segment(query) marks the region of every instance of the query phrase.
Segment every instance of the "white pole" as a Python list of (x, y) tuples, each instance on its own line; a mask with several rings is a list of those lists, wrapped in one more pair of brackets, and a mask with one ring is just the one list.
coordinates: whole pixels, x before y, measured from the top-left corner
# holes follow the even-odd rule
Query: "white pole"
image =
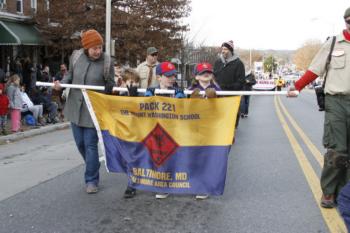
[[(287, 91), (216, 91), (216, 94), (219, 95), (229, 96), (234, 95), (257, 95), (261, 96), (276, 95), (287, 95)], [(73, 84), (60, 84), (62, 88), (75, 88), (80, 89), (97, 90), (104, 91), (104, 86), (81, 85)], [(154, 94), (174, 94), (175, 91), (173, 90), (156, 89)], [(53, 87), (54, 85), (53, 83), (45, 82), (36, 82), (36, 86), (44, 86)], [(126, 92), (129, 90), (126, 88), (118, 87), (114, 87), (113, 90), (116, 91)], [(192, 94), (193, 90), (184, 90), (184, 94)], [(145, 93), (147, 89), (138, 89), (139, 94), (140, 93)], [(293, 92), (298, 95), (299, 94), (298, 90)], [(203, 95), (206, 93), (203, 91), (199, 93)]]
[(105, 31), (106, 29), (105, 36), (105, 53), (109, 55), (110, 55), (111, 51), (110, 45), (111, 45), (111, 11), (111, 0), (106, 0), (106, 26)]

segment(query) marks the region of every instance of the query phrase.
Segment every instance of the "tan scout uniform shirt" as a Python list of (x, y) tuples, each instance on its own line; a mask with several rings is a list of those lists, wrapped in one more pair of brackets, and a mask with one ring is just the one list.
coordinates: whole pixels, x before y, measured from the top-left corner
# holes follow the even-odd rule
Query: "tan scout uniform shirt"
[[(142, 62), (144, 63), (139, 64), (136, 70), (138, 73), (140, 77), (140, 87), (143, 88), (147, 88), (149, 72), (149, 68), (146, 61)], [(159, 84), (156, 78), (156, 67), (158, 63), (158, 62), (154, 65), (153, 69), (153, 73), (152, 80), (149, 86), (150, 87), (158, 86)]]
[[(350, 95), (350, 43), (345, 40), (343, 33), (337, 36), (333, 52), (332, 53), (331, 64), (330, 62), (328, 73), (326, 80), (325, 93), (332, 95)], [(321, 77), (325, 75), (325, 66), (332, 42), (332, 38), (330, 38), (322, 47), (313, 60), (309, 68), (310, 71)]]

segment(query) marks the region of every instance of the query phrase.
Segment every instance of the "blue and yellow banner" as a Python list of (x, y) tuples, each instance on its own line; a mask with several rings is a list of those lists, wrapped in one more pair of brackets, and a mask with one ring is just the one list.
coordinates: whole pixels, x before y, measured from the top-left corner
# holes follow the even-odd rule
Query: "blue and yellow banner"
[(178, 99), (160, 96), (146, 97), (134, 97), (105, 95), (95, 92), (87, 91), (102, 133), (106, 154), (106, 164), (110, 172), (122, 172), (127, 173), (129, 180), (129, 185), (137, 189), (165, 193), (222, 195), (224, 190), (228, 156), (234, 136), (235, 123), (241, 97), (230, 97), (206, 99)]

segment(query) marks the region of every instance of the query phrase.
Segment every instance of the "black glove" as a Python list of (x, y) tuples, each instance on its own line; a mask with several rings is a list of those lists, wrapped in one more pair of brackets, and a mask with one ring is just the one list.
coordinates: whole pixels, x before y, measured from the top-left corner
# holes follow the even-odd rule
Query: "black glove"
[(182, 88), (175, 88), (175, 98), (186, 98), (186, 97)]
[(113, 83), (107, 82), (105, 84), (105, 88), (104, 93), (110, 95), (112, 94), (113, 88), (114, 87)]
[(138, 90), (137, 92), (138, 88), (139, 87), (131, 85), (127, 85), (128, 93), (129, 96), (138, 96)]
[(144, 96), (151, 97), (149, 96), (154, 96), (155, 90), (155, 88), (147, 88)]

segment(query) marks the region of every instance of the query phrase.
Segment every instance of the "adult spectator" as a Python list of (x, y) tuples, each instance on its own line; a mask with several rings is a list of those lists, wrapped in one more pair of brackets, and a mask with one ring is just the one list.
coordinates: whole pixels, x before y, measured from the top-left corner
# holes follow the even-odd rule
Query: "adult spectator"
[(31, 83), (33, 68), (33, 64), (30, 58), (28, 57), (27, 56), (24, 60), (23, 69), (23, 83), (27, 88), (27, 92), (30, 93)]
[(40, 105), (34, 105), (34, 104), (25, 91), (25, 87), (23, 84), (21, 87), (21, 96), (23, 103), (22, 107), (21, 112), (25, 112), (30, 111), (32, 114), (35, 120), (37, 125), (43, 125), (45, 124), (43, 118), (43, 105), (39, 104)]
[(43, 112), (48, 115), (47, 116), (46, 122), (49, 123), (57, 123), (61, 120), (59, 120), (57, 115), (58, 107), (57, 103), (56, 103), (51, 100), (51, 96), (50, 89), (49, 89), (45, 87), (41, 87), (40, 90), (36, 89), (32, 89), (32, 100), (35, 105), (42, 105), (43, 107)]
[[(81, 36), (82, 49), (74, 51), (71, 57), (69, 71), (68, 75), (63, 78), (62, 83), (69, 83), (85, 85), (90, 85), (105, 86), (105, 94), (112, 94), (113, 85), (115, 87), (114, 76), (114, 70), (113, 63), (109, 55), (103, 53), (103, 37), (95, 30), (91, 29), (84, 32)], [(95, 128), (81, 90), (71, 88), (69, 92), (66, 104), (64, 109), (64, 113), (68, 120), (71, 121), (71, 126), (75, 142), (85, 162), (85, 174), (86, 192), (90, 194), (98, 192), (99, 176), (99, 171), (100, 165), (98, 151), (98, 139), (97, 132)], [(55, 89), (59, 90), (61, 86), (59, 81), (55, 81)]]
[(0, 85), (2, 83), (6, 83), (6, 75), (3, 69), (1, 67), (0, 70)]
[[(345, 11), (344, 18), (346, 29), (336, 36), (333, 44), (333, 38), (329, 38), (324, 44), (313, 59), (308, 69), (302, 77), (295, 82), (294, 86), (290, 86), (288, 92), (288, 96), (292, 97), (296, 97), (295, 89), (301, 91), (307, 85), (313, 81), (318, 77), (322, 77), (327, 73), (324, 90), (325, 96), (325, 116), (323, 140), (323, 145), (327, 150), (331, 149), (340, 154), (346, 154), (348, 157), (350, 153), (349, 141), (350, 135), (349, 113), (350, 109), (350, 60), (345, 58), (350, 54), (350, 7)], [(336, 198), (341, 189), (350, 179), (350, 169), (346, 169), (334, 168), (326, 162), (323, 167), (320, 181), (323, 194), (320, 203), (323, 208), (334, 208), (336, 205)], [(328, 72), (326, 72), (326, 66), (329, 57), (331, 59), (328, 68)]]
[[(245, 95), (241, 97), (241, 101), (240, 112), (242, 118), (248, 117), (249, 109), (250, 95)], [(250, 70), (246, 76), (245, 81), (243, 88), (244, 91), (250, 91), (252, 90), (252, 86), (256, 84), (256, 80), (254, 75), (251, 70)]]
[(42, 76), (41, 78), (43, 82), (51, 82), (52, 80), (52, 78), (50, 74), (50, 70), (49, 66), (45, 66), (43, 70), (42, 71)]
[(60, 71), (56, 73), (56, 74), (53, 79), (53, 81), (61, 81), (68, 73), (67, 67), (66, 64), (65, 65), (64, 63), (60, 65)]
[(141, 80), (140, 87), (142, 88), (146, 88), (160, 85), (156, 77), (156, 67), (159, 63), (157, 59), (158, 59), (158, 50), (154, 47), (149, 47), (146, 52), (147, 52), (146, 60), (140, 64), (138, 66), (136, 70), (140, 76)]
[[(58, 90), (52, 89), (51, 96), (52, 94), (52, 101), (56, 103), (58, 106), (58, 110), (60, 114), (60, 118), (63, 119), (63, 107), (64, 101), (62, 97), (63, 90)], [(65, 64), (61, 64), (60, 67), (60, 71), (53, 77), (53, 81), (61, 81), (68, 73), (67, 67)]]

